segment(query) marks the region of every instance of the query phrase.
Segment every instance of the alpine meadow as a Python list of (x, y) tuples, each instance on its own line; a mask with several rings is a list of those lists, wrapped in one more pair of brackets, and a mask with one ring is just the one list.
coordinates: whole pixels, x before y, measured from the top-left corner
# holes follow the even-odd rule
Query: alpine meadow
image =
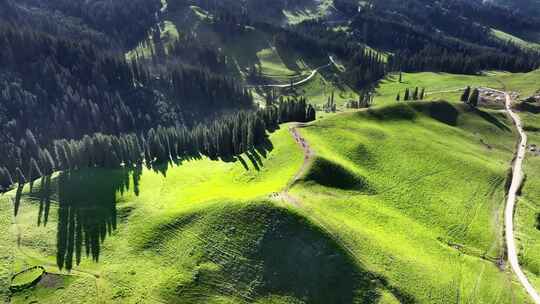
[(181, 304), (540, 304), (540, 2), (529, 0), (0, 0), (0, 255), (0, 303)]

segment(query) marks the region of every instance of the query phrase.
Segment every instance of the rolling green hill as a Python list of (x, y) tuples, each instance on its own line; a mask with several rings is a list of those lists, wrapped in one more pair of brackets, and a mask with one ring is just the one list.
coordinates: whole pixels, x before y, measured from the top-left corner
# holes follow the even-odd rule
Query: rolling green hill
[[(516, 208), (516, 231), (520, 263), (533, 284), (540, 290), (540, 199), (540, 102), (521, 100), (540, 91), (540, 42), (534, 1), (428, 0), (91, 0), (0, 0), (0, 209), (0, 303), (95, 303), (292, 304), (533, 303), (507, 264), (503, 211), (517, 135), (501, 101), (479, 103), (478, 109), (458, 101), (465, 87), (489, 87), (521, 95), (514, 107), (524, 121), (530, 145), (525, 166), (527, 177)], [(426, 93), (419, 101), (403, 102), (404, 91), (416, 89)]]
[[(51, 304), (60, 299), (74, 299), (81, 303), (89, 303), (97, 296), (106, 303), (157, 302), (207, 303), (447, 303), (449, 299), (486, 303), (508, 303), (512, 297), (525, 304), (527, 299), (509, 271), (499, 264), (503, 256), (501, 221), (505, 180), (513, 148), (514, 135), (507, 117), (496, 110), (470, 110), (465, 105), (443, 102), (393, 103), (365, 111), (331, 115), (301, 130), (317, 155), (309, 172), (290, 190), (298, 205), (273, 194), (282, 190), (301, 165), (303, 155), (284, 126), (271, 137), (273, 148), (269, 151), (244, 155), (237, 162), (218, 162), (204, 159), (187, 161), (178, 166), (127, 174), (121, 171), (94, 170), (52, 178), (52, 204), (40, 203), (45, 188), (37, 181), (31, 190), (25, 187), (14, 230), (20, 245), (14, 254), (16, 271), (35, 265), (44, 265), (50, 273), (35, 289), (13, 295), (13, 303), (22, 303), (34, 299)], [(85, 244), (77, 245), (79, 220), (84, 239), (96, 232), (103, 243), (91, 243), (87, 249), (99, 263), (84, 257)], [(58, 251), (63, 259), (76, 261), (79, 250), (82, 256), (80, 266), (74, 265), (70, 274), (58, 269)], [(99, 210), (85, 210), (83, 197), (92, 197), (92, 192)], [(101, 223), (85, 223), (83, 217), (100, 215)], [(380, 86), (381, 95), (394, 89), (395, 84), (387, 83)], [(63, 182), (72, 190), (65, 193), (55, 185)], [(446, 84), (451, 86), (471, 79)], [(407, 74), (405, 80), (419, 75)]]
[[(309, 217), (316, 219), (329, 230), (334, 231), (341, 241), (370, 269), (384, 276), (390, 285), (397, 287), (420, 303), (448, 303), (450, 298), (465, 302), (490, 303), (508, 303), (512, 297), (518, 297), (520, 302), (527, 302), (526, 298), (508, 270), (502, 271), (499, 267), (503, 254), (501, 235), (504, 185), (514, 141), (510, 123), (502, 113), (487, 111), (472, 111), (461, 105), (442, 102), (429, 102), (395, 105), (328, 118), (302, 131), (319, 156), (312, 170), (320, 171), (331, 170), (316, 176), (332, 176), (332, 184), (313, 177), (310, 173), (293, 190)], [(352, 183), (363, 188), (344, 187), (350, 180), (363, 181)]]

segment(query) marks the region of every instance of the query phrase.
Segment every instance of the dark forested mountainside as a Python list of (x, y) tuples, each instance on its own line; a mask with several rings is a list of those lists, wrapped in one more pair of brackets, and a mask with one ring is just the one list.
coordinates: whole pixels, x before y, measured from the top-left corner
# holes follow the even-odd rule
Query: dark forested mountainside
[(159, 0), (117, 0), (113, 1), (105, 0), (94, 0), (90, 1), (80, 0), (50, 0), (46, 1), (34, 0), (0, 0), (0, 12), (1, 20), (18, 26), (25, 25), (58, 36), (77, 39), (85, 39), (99, 46), (120, 48), (136, 44), (146, 35), (147, 31), (158, 19), (158, 15), (162, 5)]
[[(377, 49), (385, 50), (394, 54), (390, 63), (391, 68), (407, 71), (440, 71), (471, 74), (487, 69), (499, 69), (513, 71), (528, 71), (536, 68), (540, 57), (537, 51), (525, 50), (508, 42), (493, 37), (491, 29), (496, 28), (514, 32), (536, 29), (540, 26), (540, 19), (529, 18), (501, 7), (488, 5), (478, 1), (431, 1), (421, 0), (399, 1), (374, 1), (359, 8), (353, 1), (343, 0), (336, 0), (336, 6), (350, 16), (349, 31), (333, 39), (348, 40), (351, 36), (355, 39)], [(312, 22), (302, 25), (304, 30), (319, 35), (326, 30), (318, 28), (316, 23)]]
[(78, 139), (84, 135), (96, 133), (115, 134), (144, 131), (157, 126), (174, 127), (191, 126), (202, 120), (210, 119), (218, 113), (226, 113), (234, 109), (252, 109), (253, 103), (251, 95), (234, 80), (199, 70), (177, 67), (164, 74), (150, 74), (147, 69), (136, 62), (128, 63), (121, 57), (103, 53), (89, 44), (54, 38), (49, 35), (10, 27), (0, 27), (0, 34), (0, 124), (0, 149), (3, 155), (0, 165), (14, 172), (16, 167), (27, 168), (31, 158), (39, 158), (39, 148), (49, 145), (56, 139)]
[[(0, 187), (6, 188), (13, 181), (22, 181), (60, 169), (140, 163), (143, 159), (148, 163), (201, 153), (211, 157), (228, 156), (243, 152), (264, 141), (265, 131), (287, 121), (308, 121), (314, 119), (315, 111), (304, 98), (280, 101), (279, 94), (260, 92), (267, 101), (267, 107), (263, 111), (254, 103), (253, 92), (245, 87), (245, 82), (262, 83), (266, 81), (257, 62), (257, 51), (275, 47), (277, 55), (290, 53), (315, 66), (327, 63), (334, 55), (344, 67), (332, 76), (357, 91), (366, 92), (390, 71), (439, 71), (473, 74), (488, 69), (527, 71), (538, 67), (540, 57), (537, 51), (524, 49), (491, 36), (491, 28), (502, 29), (511, 33), (536, 29), (540, 22), (517, 11), (476, 1), (380, 0), (368, 1), (334, 0), (329, 12), (296, 24), (285, 25), (287, 11), (317, 7), (321, 2), (311, 0), (295, 1), (248, 0), (244, 1), (172, 1), (166, 5), (158, 0), (72, 1), (0, 0), (0, 150), (4, 156), (0, 161)], [(163, 37), (164, 17), (183, 19), (174, 38)], [(202, 14), (189, 19), (184, 15), (166, 15), (176, 10)], [(241, 49), (252, 43), (261, 43), (244, 54)], [(229, 52), (232, 44), (238, 54), (246, 58), (235, 57)], [(239, 68), (239, 58), (245, 66)]]

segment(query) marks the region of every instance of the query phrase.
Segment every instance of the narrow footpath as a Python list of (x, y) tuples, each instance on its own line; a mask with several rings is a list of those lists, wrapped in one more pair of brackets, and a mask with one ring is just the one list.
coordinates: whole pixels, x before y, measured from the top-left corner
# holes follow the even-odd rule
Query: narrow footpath
[(312, 162), (314, 158), (315, 154), (306, 140), (300, 133), (297, 128), (302, 128), (308, 126), (303, 123), (297, 123), (289, 127), (289, 132), (303, 151), (304, 157), (303, 164), (286, 186), (277, 196), (286, 202), (293, 205), (297, 207), (301, 207), (300, 201), (291, 195), (290, 195), (289, 191), (296, 182), (305, 174)]

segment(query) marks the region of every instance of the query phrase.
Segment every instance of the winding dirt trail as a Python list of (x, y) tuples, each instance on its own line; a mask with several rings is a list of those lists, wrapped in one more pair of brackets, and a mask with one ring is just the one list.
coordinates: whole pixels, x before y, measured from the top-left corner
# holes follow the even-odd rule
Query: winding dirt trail
[(300, 133), (297, 129), (307, 127), (307, 124), (303, 123), (297, 123), (289, 127), (289, 132), (293, 137), (302, 150), (304, 155), (304, 159), (302, 165), (295, 175), (288, 183), (284, 189), (280, 192), (275, 194), (284, 201), (297, 207), (301, 207), (301, 202), (296, 198), (292, 196), (289, 192), (293, 185), (306, 173), (314, 158), (315, 154), (311, 147), (307, 141)]
[(300, 133), (297, 128), (303, 128), (308, 126), (303, 123), (297, 123), (289, 128), (289, 131), (297, 143), (301, 148), (304, 154), (304, 161), (301, 167), (293, 178), (289, 183), (286, 188), (287, 190), (291, 188), (293, 184), (299, 180), (305, 173), (309, 167), (315, 155), (315, 154), (311, 147), (307, 141)]
[(520, 136), (520, 141), (513, 165), (513, 171), (512, 182), (507, 197), (505, 213), (505, 238), (507, 246), (507, 253), (510, 264), (513, 271), (522, 285), (535, 303), (540, 304), (540, 297), (535, 289), (530, 283), (522, 269), (519, 263), (514, 233), (514, 216), (518, 193), (524, 178), (523, 168), (522, 167), (526, 152), (527, 140), (527, 136), (522, 127), (522, 123), (520, 118), (512, 109), (512, 99), (508, 93), (494, 90), (494, 91), (505, 94), (506, 103), (505, 101), (506, 110), (511, 117), (517, 129)]

